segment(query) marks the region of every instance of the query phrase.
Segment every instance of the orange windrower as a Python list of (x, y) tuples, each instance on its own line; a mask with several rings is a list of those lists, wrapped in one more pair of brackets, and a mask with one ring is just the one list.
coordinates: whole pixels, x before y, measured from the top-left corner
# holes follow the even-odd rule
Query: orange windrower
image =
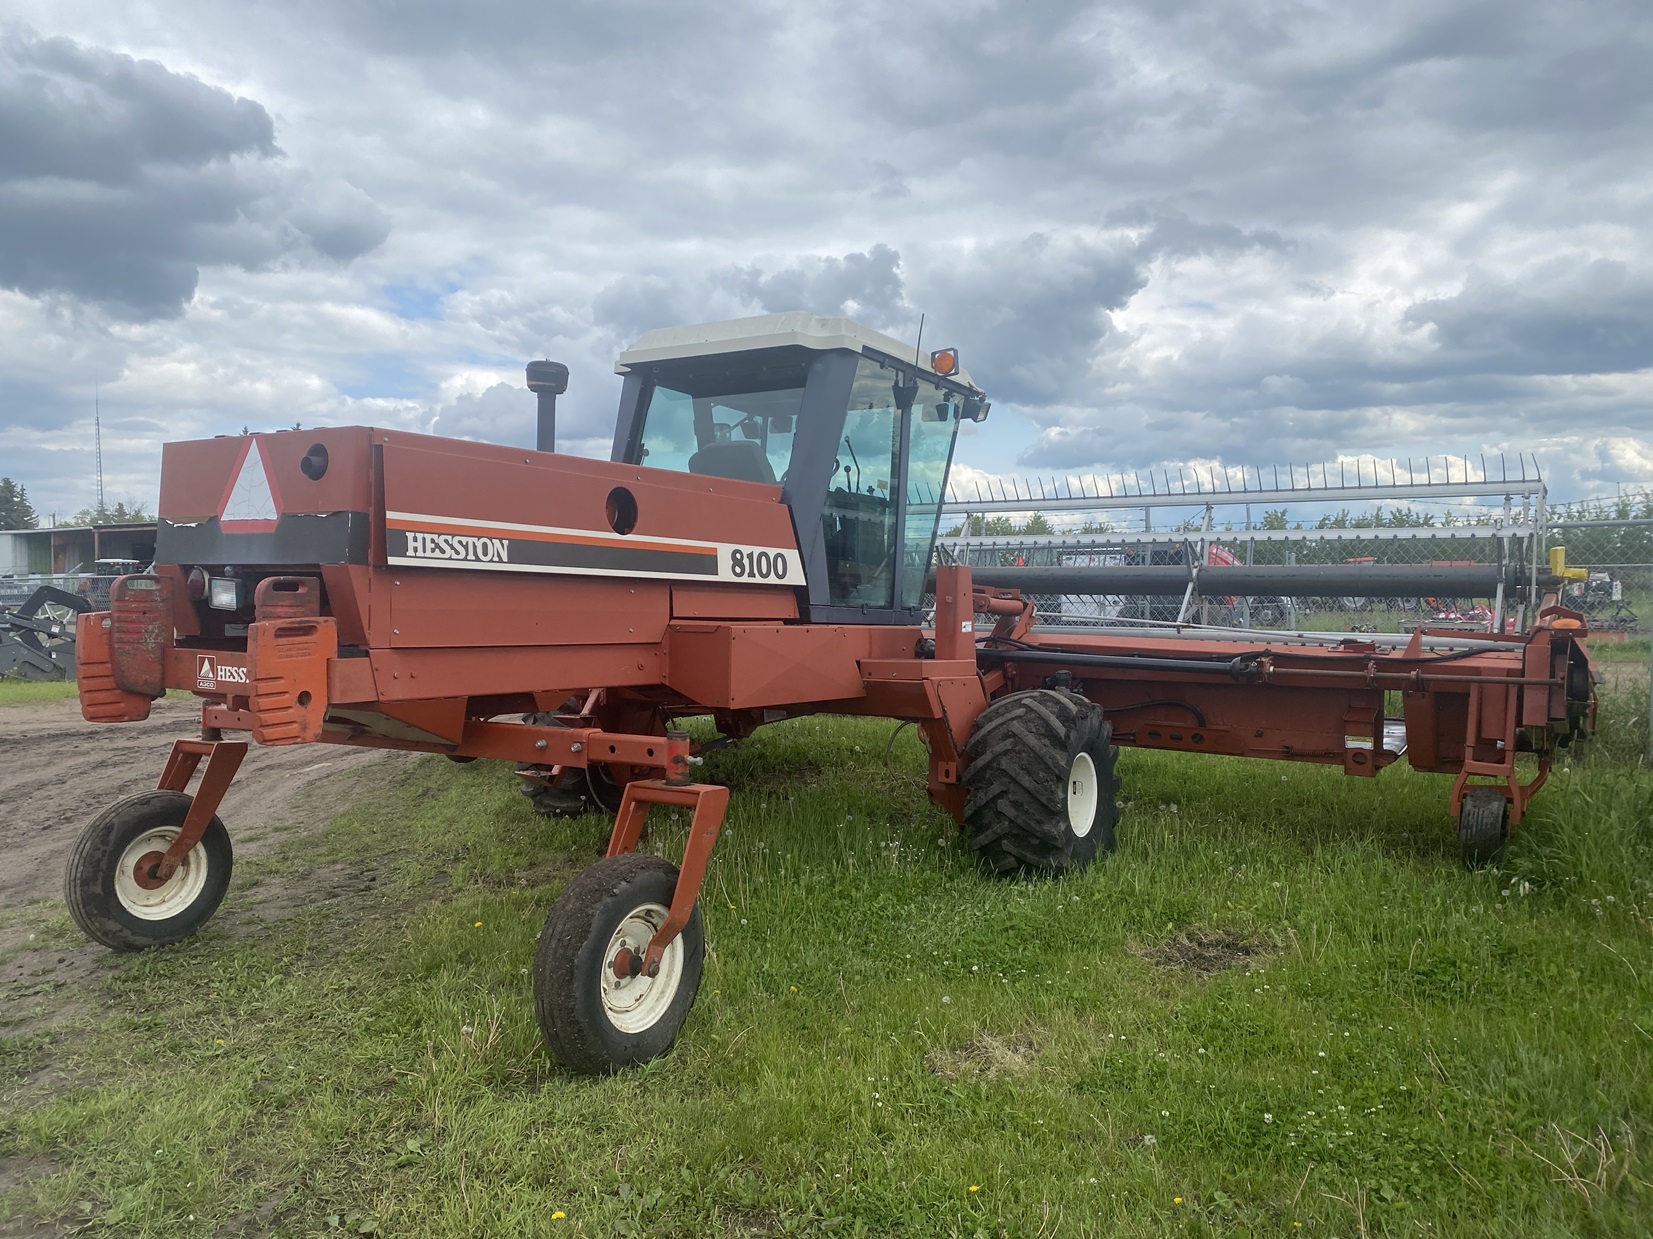
[[(620, 359), (625, 381), (612, 461), (353, 426), (168, 444), (162, 462), (158, 563), (115, 584), (109, 611), (80, 618), (82, 712), (93, 721), (137, 720), (169, 688), (200, 697), (203, 740), (179, 740), (160, 792), (123, 800), (89, 825), (70, 867), (71, 911), (92, 936), (121, 950), (178, 940), (209, 918), (228, 883), (229, 844), (214, 815), (245, 746), (223, 734), (248, 731), (261, 744), (324, 743), (511, 761), (539, 804), (570, 814), (598, 805), (616, 816), (604, 858), (570, 882), (546, 920), (534, 966), (535, 1011), (551, 1049), (575, 1070), (604, 1071), (647, 1060), (671, 1045), (698, 987), (705, 946), (698, 899), (731, 789), (695, 779), (700, 757), (675, 720), (706, 714), (729, 741), (781, 719), (822, 712), (914, 722), (929, 746), (928, 794), (959, 821), (988, 872), (1072, 872), (1114, 847), (1118, 746), (1320, 763), (1368, 778), (1397, 761), (1454, 776), (1449, 795), (1466, 864), (1496, 857), (1561, 747), (1594, 730), (1594, 691), (1582, 617), (1547, 598), (1525, 634), (1415, 633), (1404, 648), (1330, 635), (1324, 641), (1043, 629), (1023, 588), (975, 586), (968, 567), (929, 564), (957, 425), (989, 408), (946, 348), (919, 369), (908, 346), (844, 320), (792, 314), (649, 333)], [(692, 810), (681, 867), (636, 851), (652, 805)], [(254, 459), (260, 511), (248, 519), (242, 477)], [(183, 789), (203, 757), (207, 770), (193, 799)], [(1521, 752), (1535, 755), (1536, 776), (1517, 772)], [(1400, 694), (1401, 715), (1385, 717), (1388, 693)]]

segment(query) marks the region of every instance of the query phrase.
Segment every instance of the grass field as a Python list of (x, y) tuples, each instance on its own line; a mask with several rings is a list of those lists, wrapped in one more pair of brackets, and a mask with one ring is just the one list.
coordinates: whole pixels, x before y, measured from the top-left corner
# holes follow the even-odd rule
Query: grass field
[(38, 682), (0, 677), (0, 707), (46, 701), (66, 700), (76, 696), (78, 686), (72, 681), (56, 681)]
[[(920, 745), (882, 723), (810, 720), (775, 726), (707, 763), (736, 793), (703, 899), (711, 953), (699, 1001), (674, 1052), (641, 1071), (601, 1081), (564, 1075), (540, 1048), (526, 971), (546, 908), (607, 835), (607, 822), (534, 819), (503, 765), (426, 760), (390, 792), (361, 775), (363, 794), (311, 851), (271, 855), (240, 867), (228, 901), (262, 884), (358, 866), (377, 879), (244, 937), (209, 928), (197, 941), (141, 956), (106, 956), (94, 1002), (67, 1025), (0, 1038), (0, 1159), (50, 1158), (59, 1172), (0, 1191), (0, 1231), (47, 1219), (96, 1235), (365, 1234), (404, 1235), (1642, 1235), (1653, 1223), (1653, 775), (1601, 744), (1587, 763), (1557, 771), (1498, 872), (1463, 873), (1444, 812), (1448, 780), (1395, 767), (1373, 782), (1307, 767), (1125, 751), (1121, 850), (1065, 881), (1002, 883), (977, 876), (949, 821), (925, 803)], [(79, 940), (60, 908), (26, 908), (47, 943)], [(673, 855), (682, 834), (665, 816), (645, 846)]]

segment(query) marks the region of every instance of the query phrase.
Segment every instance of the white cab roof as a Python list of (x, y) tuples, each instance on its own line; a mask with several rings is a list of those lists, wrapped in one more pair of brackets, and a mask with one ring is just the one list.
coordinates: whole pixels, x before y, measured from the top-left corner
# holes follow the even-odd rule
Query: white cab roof
[[(803, 310), (703, 324), (654, 329), (645, 333), (617, 359), (616, 373), (625, 374), (636, 364), (792, 346), (821, 350), (843, 349), (859, 353), (868, 349), (904, 361), (914, 357), (914, 346), (843, 317), (821, 317)], [(947, 379), (974, 388), (968, 372), (962, 368)], [(917, 367), (930, 374), (927, 354)]]

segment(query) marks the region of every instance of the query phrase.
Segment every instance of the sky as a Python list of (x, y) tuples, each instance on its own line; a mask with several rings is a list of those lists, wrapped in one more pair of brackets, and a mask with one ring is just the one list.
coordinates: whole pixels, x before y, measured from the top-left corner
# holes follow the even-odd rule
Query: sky
[(107, 497), (155, 504), (161, 442), (242, 430), (362, 423), (530, 445), (534, 400), (522, 387), (524, 361), (546, 355), (571, 366), (558, 447), (606, 457), (619, 390), (613, 358), (646, 328), (794, 309), (847, 315), (900, 337), (956, 347), (995, 411), (959, 443), (964, 475), (1059, 475), (1426, 455), (1534, 452), (1559, 499), (1653, 484), (1653, 15), (1647, 2), (1208, 2), (805, 4), (663, 0), (275, 0), (8, 0), (0, 14), (0, 473), (18, 478), (43, 516), (92, 503), (92, 412), (101, 408)]

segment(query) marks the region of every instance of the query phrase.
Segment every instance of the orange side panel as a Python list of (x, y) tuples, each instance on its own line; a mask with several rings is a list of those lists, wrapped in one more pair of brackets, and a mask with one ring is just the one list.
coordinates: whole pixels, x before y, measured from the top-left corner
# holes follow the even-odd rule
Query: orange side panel
[[(341, 511), (369, 511), (371, 496), (369, 429), (362, 426), (278, 432), (255, 437), (270, 471), (282, 512), (327, 513)], [(205, 520), (218, 516), (249, 442), (242, 435), (164, 444), (158, 512), (163, 519), (180, 522)], [(329, 455), (329, 465), (321, 480), (312, 480), (301, 471), (301, 461), (313, 444), (323, 444)]]
[(330, 661), (328, 671), (328, 699), (333, 704), (371, 702), (377, 700), (372, 665), (368, 658), (336, 658)]
[(366, 608), (369, 596), (370, 569), (361, 565), (320, 565), (320, 572), (326, 589), (329, 608), (337, 623), (340, 643), (349, 646), (364, 646), (368, 644)]
[(567, 576), (498, 574), (451, 569), (394, 568), (375, 570), (375, 588), (389, 596), (389, 628), (382, 643), (393, 648), (465, 648), (538, 645), (551, 646), (626, 644), (661, 641), (668, 618), (670, 587), (666, 582)]
[(858, 659), (867, 653), (864, 633), (841, 626), (758, 624), (717, 624), (673, 623), (667, 636), (667, 685), (702, 705), (720, 708), (747, 708), (777, 706), (862, 697), (865, 692)]
[(671, 591), (671, 611), (673, 619), (789, 620), (799, 618), (796, 591), (787, 588), (769, 589), (749, 587), (674, 585)]
[(382, 702), (527, 693), (556, 693), (557, 701), (578, 690), (602, 687), (654, 686), (661, 683), (662, 658), (660, 645), (549, 646), (400, 650), (375, 650), (369, 655), (378, 697)]

